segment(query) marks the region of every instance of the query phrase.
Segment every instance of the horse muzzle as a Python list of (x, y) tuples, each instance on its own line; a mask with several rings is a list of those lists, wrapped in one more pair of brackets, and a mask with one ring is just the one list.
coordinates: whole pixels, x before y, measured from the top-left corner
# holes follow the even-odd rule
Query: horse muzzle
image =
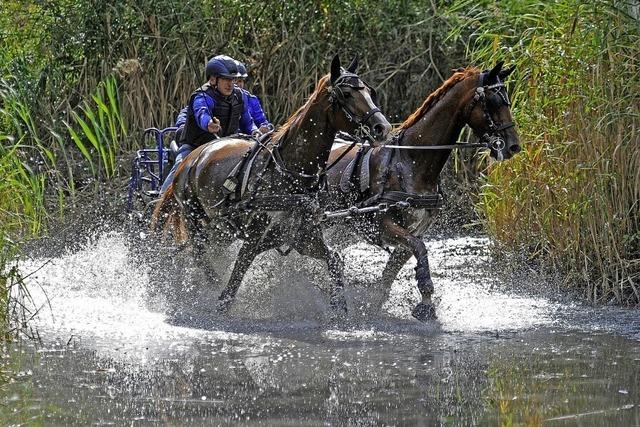
[(378, 112), (378, 113), (371, 117), (370, 123), (372, 122), (369, 127), (369, 132), (371, 137), (371, 141), (372, 145), (377, 146), (376, 142), (383, 142), (386, 140), (392, 129), (392, 127), (385, 117), (382, 113)]

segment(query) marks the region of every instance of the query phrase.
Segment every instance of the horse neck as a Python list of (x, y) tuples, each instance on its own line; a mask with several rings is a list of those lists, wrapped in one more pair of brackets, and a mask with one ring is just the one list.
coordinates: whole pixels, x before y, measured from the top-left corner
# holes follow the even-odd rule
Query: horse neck
[(327, 112), (329, 108), (327, 97), (323, 96), (310, 105), (304, 116), (292, 124), (280, 144), (280, 154), (287, 168), (310, 175), (315, 174), (326, 165), (337, 130), (329, 121)]
[[(470, 77), (461, 81), (454, 86), (439, 100), (432, 106), (430, 110), (413, 125), (406, 129), (401, 144), (409, 146), (446, 145), (455, 144), (465, 124), (465, 107), (468, 103), (468, 98), (477, 84), (477, 78)], [(398, 150), (412, 172), (414, 178), (424, 183), (433, 183), (437, 182), (438, 177), (445, 165), (452, 151), (450, 148), (441, 150)]]

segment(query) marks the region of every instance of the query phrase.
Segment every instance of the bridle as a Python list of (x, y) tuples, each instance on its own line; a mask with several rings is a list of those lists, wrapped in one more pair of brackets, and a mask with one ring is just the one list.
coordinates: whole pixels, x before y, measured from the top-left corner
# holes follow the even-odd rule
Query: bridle
[[(371, 93), (371, 97), (375, 104), (376, 93), (374, 89), (361, 80), (359, 76), (348, 71), (344, 71), (332, 84), (328, 89), (330, 103), (335, 114), (338, 109), (343, 111), (348, 120), (357, 126), (354, 134), (356, 138), (360, 142), (365, 139), (373, 141), (375, 139), (371, 134), (371, 129), (367, 124), (373, 115), (381, 111), (377, 106), (361, 117), (356, 114), (348, 107), (345, 95), (342, 88), (347, 87), (357, 90), (368, 88)], [(314, 187), (333, 165), (338, 162), (333, 162), (330, 166), (318, 171), (318, 173), (311, 175), (296, 171), (287, 168), (280, 154), (279, 149), (280, 147), (278, 143), (271, 151), (271, 156), (276, 166), (277, 170), (288, 175), (293, 177), (294, 179), (315, 180)]]
[(505, 147), (505, 141), (502, 135), (503, 131), (515, 126), (515, 122), (496, 123), (491, 116), (489, 108), (487, 104), (487, 97), (490, 93), (494, 93), (498, 95), (504, 105), (511, 106), (504, 83), (498, 79), (498, 82), (493, 84), (484, 84), (486, 73), (481, 74), (481, 85), (476, 88), (474, 96), (467, 108), (466, 121), (468, 124), (471, 113), (478, 104), (482, 109), (488, 131), (481, 135), (479, 135), (474, 131), (481, 141), (487, 144), (487, 147), (493, 150), (497, 153), (498, 160), (502, 160), (502, 151)]
[(343, 91), (343, 87), (348, 87), (359, 91), (365, 87), (369, 89), (374, 105), (378, 103), (375, 102), (376, 94), (375, 89), (363, 82), (357, 75), (347, 71), (340, 75), (332, 84), (328, 89), (330, 97), (329, 99), (335, 113), (340, 108), (344, 113), (348, 120), (356, 125), (355, 136), (372, 140), (374, 139), (371, 133), (371, 128), (367, 123), (372, 116), (381, 111), (377, 106), (365, 114), (361, 118), (348, 107), (345, 95)]

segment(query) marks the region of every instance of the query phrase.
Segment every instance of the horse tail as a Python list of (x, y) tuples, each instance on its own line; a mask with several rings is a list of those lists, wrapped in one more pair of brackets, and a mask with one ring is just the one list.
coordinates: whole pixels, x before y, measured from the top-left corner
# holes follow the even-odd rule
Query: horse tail
[(174, 183), (171, 183), (160, 199), (157, 203), (152, 215), (150, 227), (152, 231), (156, 231), (158, 226), (162, 227), (163, 231), (163, 236), (166, 236), (170, 230), (176, 243), (181, 244), (186, 242), (188, 238), (187, 228), (186, 223), (181, 206), (174, 196)]

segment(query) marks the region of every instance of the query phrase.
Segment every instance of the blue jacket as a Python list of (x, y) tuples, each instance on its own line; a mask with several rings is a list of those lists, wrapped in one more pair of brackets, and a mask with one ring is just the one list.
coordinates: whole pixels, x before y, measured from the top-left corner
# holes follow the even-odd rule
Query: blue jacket
[[(208, 131), (208, 124), (212, 119), (211, 113), (215, 107), (215, 101), (208, 93), (202, 91), (194, 95), (191, 107), (195, 117), (197, 125), (204, 131)], [(257, 129), (254, 123), (250, 113), (248, 102), (243, 102), (243, 110), (240, 119), (239, 129), (241, 133), (250, 134)]]
[[(211, 120), (211, 113), (215, 107), (215, 100), (209, 96), (206, 92), (201, 92), (195, 96), (191, 107), (193, 110), (199, 128), (205, 131), (208, 130), (209, 121)], [(255, 124), (251, 114), (250, 99), (249, 92), (242, 91), (242, 98), (244, 105), (244, 109), (240, 118), (240, 128), (238, 131), (249, 135), (258, 128)], [(187, 123), (188, 105), (178, 112), (175, 126), (179, 127)], [(259, 106), (260, 101), (256, 98)]]
[(175, 127), (179, 127), (184, 125), (186, 123), (187, 119), (187, 114), (188, 108), (186, 105), (185, 107), (181, 109), (176, 119), (175, 126)]
[(248, 91), (242, 88), (243, 94), (247, 95), (245, 97), (249, 106), (250, 114), (256, 126), (269, 125), (270, 123), (267, 118), (262, 108), (261, 103), (258, 97), (252, 94)]

